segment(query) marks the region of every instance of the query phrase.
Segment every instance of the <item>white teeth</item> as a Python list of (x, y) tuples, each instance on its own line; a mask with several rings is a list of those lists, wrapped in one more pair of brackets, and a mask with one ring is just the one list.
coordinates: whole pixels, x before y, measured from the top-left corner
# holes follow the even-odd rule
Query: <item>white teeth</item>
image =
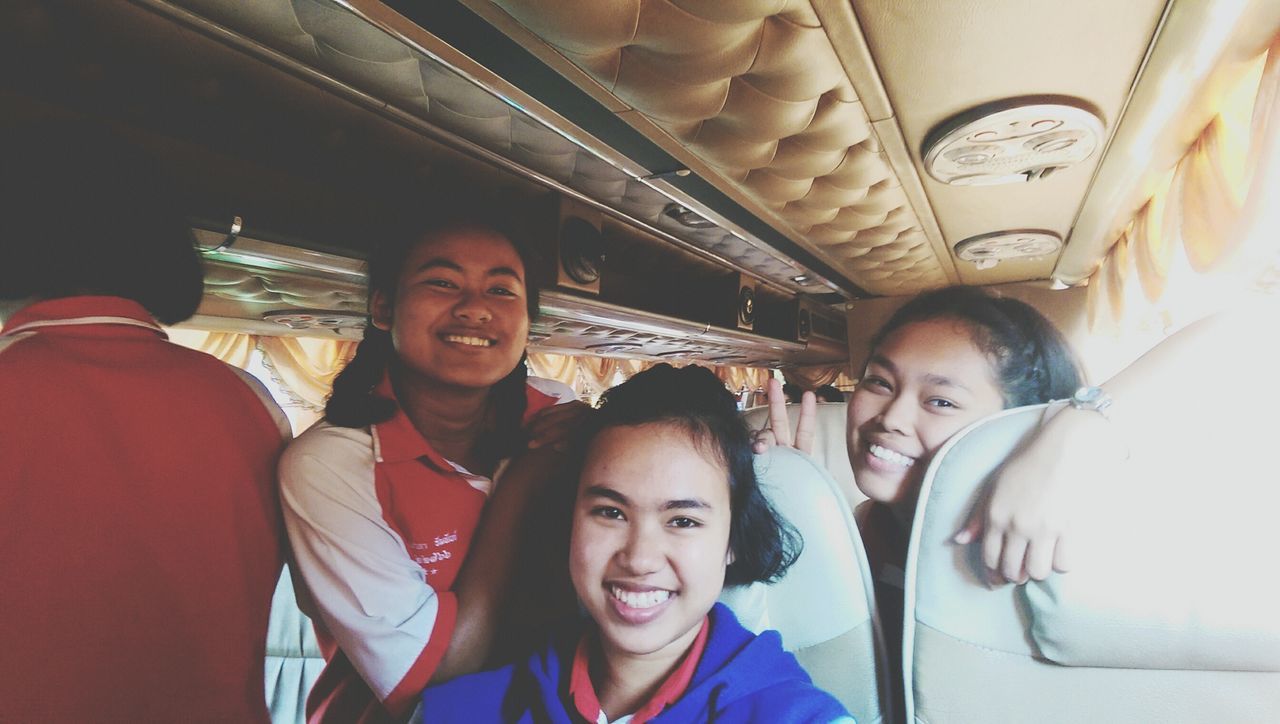
[(457, 335), (444, 335), (445, 341), (472, 346), (485, 347), (492, 346), (493, 341), (488, 339), (476, 337)]
[(672, 592), (665, 590), (655, 590), (643, 592), (636, 592), (626, 591), (614, 585), (610, 590), (614, 597), (628, 607), (635, 609), (647, 609), (665, 602), (670, 596)]
[(869, 449), (870, 454), (879, 459), (904, 467), (909, 467), (914, 464), (915, 459), (901, 454), (897, 452), (875, 444), (870, 444)]

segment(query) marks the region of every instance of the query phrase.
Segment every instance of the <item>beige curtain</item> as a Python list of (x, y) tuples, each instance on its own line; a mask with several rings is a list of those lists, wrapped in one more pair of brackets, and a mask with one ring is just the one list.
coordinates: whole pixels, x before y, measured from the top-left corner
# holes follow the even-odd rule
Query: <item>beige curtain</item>
[[(1154, 311), (1165, 316), (1172, 313), (1189, 318), (1213, 308), (1211, 297), (1254, 284), (1264, 286), (1266, 273), (1274, 277), (1280, 244), (1276, 230), (1280, 190), (1280, 37), (1278, 33), (1269, 50), (1245, 68), (1233, 89), (1224, 96), (1221, 108), (1113, 245), (1089, 281), (1088, 314), (1091, 328), (1122, 321), (1129, 311)], [(1168, 291), (1175, 286), (1187, 297), (1199, 295), (1201, 299), (1168, 300)]]
[(171, 341), (186, 347), (204, 352), (238, 368), (247, 369), (256, 344), (256, 336), (240, 333), (182, 329), (167, 329), (167, 333)]
[(559, 381), (576, 389), (576, 358), (571, 356), (548, 353), (538, 353), (530, 352), (528, 356), (528, 364), (531, 375)]
[(745, 388), (752, 391), (762, 390), (770, 376), (770, 371), (766, 369), (728, 366), (719, 366), (712, 368), (718, 378), (725, 382), (726, 386), (733, 391), (737, 392)]
[[(571, 386), (585, 399), (595, 400), (600, 393), (657, 363), (649, 360), (610, 358), (590, 355), (574, 356), (546, 353), (529, 353), (528, 360), (530, 373), (535, 376), (557, 380)], [(735, 392), (745, 387), (752, 390), (762, 389), (769, 376), (769, 371), (765, 369), (719, 366), (709, 368)], [(674, 366), (682, 366), (682, 362), (673, 362)]]
[[(183, 329), (168, 329), (169, 338), (175, 343), (207, 353), (231, 365), (254, 372), (281, 402), (295, 433), (306, 429), (322, 416), (323, 408), (334, 378), (354, 355), (358, 343), (344, 340), (280, 337), (266, 337), (246, 334)], [(254, 370), (254, 351), (261, 352), (262, 367)]]
[(322, 409), (331, 390), (333, 380), (355, 353), (358, 342), (343, 340), (324, 340), (287, 337), (265, 337), (258, 337), (258, 344), (264, 356), (265, 363), (275, 380), (309, 409), (316, 410)]

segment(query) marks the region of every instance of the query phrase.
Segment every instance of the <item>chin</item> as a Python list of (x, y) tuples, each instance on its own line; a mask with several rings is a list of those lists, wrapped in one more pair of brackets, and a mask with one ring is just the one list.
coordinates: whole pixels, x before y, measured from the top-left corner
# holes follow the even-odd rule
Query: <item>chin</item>
[(868, 471), (859, 472), (855, 469), (854, 474), (856, 487), (872, 501), (885, 504), (895, 504), (906, 498), (913, 485), (911, 481), (887, 481), (880, 478), (878, 474)]

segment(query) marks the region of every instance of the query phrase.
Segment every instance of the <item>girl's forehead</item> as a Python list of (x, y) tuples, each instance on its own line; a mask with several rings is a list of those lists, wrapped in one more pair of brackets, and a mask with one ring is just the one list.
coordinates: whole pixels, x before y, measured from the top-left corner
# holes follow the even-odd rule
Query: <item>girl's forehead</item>
[(890, 333), (872, 353), (870, 363), (889, 367), (902, 374), (934, 376), (975, 381), (979, 380), (994, 384), (995, 372), (993, 361), (989, 355), (979, 347), (974, 330), (970, 324), (962, 320), (950, 318), (937, 318), (908, 323)]
[(507, 267), (517, 270), (523, 275), (524, 265), (512, 242), (495, 230), (477, 226), (467, 226), (441, 230), (428, 233), (413, 245), (406, 257), (403, 271), (410, 272), (426, 261), (438, 257), (467, 268), (475, 267), (483, 269)]
[(727, 467), (716, 453), (682, 426), (665, 422), (607, 427), (596, 435), (588, 449), (580, 485), (580, 493), (592, 485), (605, 484), (636, 499), (656, 500), (697, 490), (703, 495), (728, 497), (729, 476)]

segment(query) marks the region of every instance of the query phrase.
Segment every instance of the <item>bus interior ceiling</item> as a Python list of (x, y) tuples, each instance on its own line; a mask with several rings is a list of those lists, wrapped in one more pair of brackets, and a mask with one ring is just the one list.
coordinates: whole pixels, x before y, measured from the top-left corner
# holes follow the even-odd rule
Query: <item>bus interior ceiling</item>
[[(538, 242), (549, 290), (531, 339), (534, 349), (753, 366), (828, 365), (845, 363), (898, 297), (947, 284), (1000, 285), (1038, 305), (1071, 333), (1083, 314), (1083, 283), (1141, 200), (1144, 184), (1186, 146), (1186, 128), (1214, 86), (1203, 69), (1169, 98), (1168, 80), (1194, 56), (1257, 51), (1280, 11), (1258, 0), (1234, 3), (1232, 17), (1209, 24), (1207, 4), (1178, 0), (983, 3), (933, 6), (924, 14), (892, 0), (701, 7), (696, 13), (669, 2), (546, 5), (528, 0), (416, 3), (399, 0), (145, 0), (90, 2), (15, 0), (0, 8), (0, 102), (6, 122), (84, 116), (102, 120), (151, 149), (164, 165), (209, 257), (209, 284), (196, 324), (274, 334), (358, 336), (365, 304), (361, 268), (380, 223), (443, 188), (475, 189), (504, 200)], [(1048, 292), (1054, 279), (1073, 289)]]

